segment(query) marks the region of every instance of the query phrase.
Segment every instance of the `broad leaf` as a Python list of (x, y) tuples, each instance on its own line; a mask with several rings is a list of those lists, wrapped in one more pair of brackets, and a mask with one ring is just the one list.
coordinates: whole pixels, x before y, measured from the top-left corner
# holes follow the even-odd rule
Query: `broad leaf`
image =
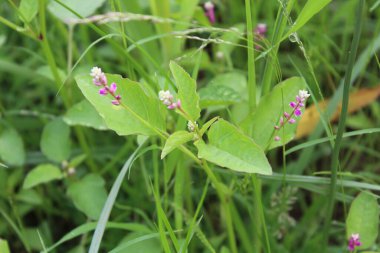
[(169, 136), (169, 138), (167, 139), (161, 154), (161, 159), (162, 159), (173, 150), (183, 144), (187, 142), (192, 140), (194, 137), (194, 133), (192, 132), (182, 131), (178, 131)]
[(42, 135), (40, 144), (42, 152), (51, 160), (58, 162), (61, 162), (69, 158), (71, 149), (70, 148), (70, 128), (60, 117), (50, 122), (44, 127)]
[(26, 177), (23, 184), (23, 188), (26, 189), (31, 188), (37, 185), (55, 180), (60, 179), (63, 177), (62, 171), (57, 167), (53, 165), (49, 164), (41, 164), (29, 172)]
[[(21, 0), (19, 8), (19, 10), (22, 15), (22, 18), (20, 14), (20, 18), (25, 22), (30, 22), (34, 18), (37, 13), (38, 9), (38, 0)], [(25, 21), (24, 19), (25, 17)]]
[[(86, 17), (91, 15), (95, 13), (96, 9), (98, 9), (106, 0), (90, 0), (85, 1), (71, 0), (61, 0), (63, 4), (70, 8), (76, 12), (83, 17)], [(69, 21), (71, 19), (78, 18), (76, 15), (55, 1), (50, 1), (48, 8), (50, 12), (60, 19), (65, 22)]]
[(246, 88), (246, 78), (243, 74), (236, 72), (231, 72), (229, 73), (221, 74), (212, 79), (205, 87), (199, 90), (200, 98), (201, 98), (200, 103), (201, 108), (218, 105), (229, 105), (241, 102), (246, 96), (245, 90)]
[(19, 166), (23, 164), (25, 160), (25, 154), (23, 141), (21, 137), (17, 131), (9, 126), (4, 126), (4, 127), (0, 132), (0, 156), (3, 161), (7, 164), (17, 166)]
[(176, 84), (178, 89), (178, 94), (183, 110), (185, 111), (192, 121), (196, 121), (200, 117), (199, 96), (196, 91), (197, 86), (195, 80), (191, 78), (189, 74), (181, 67), (172, 61), (170, 64), (170, 68)]
[(71, 126), (78, 125), (95, 128), (96, 129), (101, 130), (105, 130), (107, 129), (106, 124), (105, 124), (103, 119), (95, 109), (87, 100), (84, 100), (80, 102), (71, 107), (66, 113), (63, 119), (67, 124)]
[(378, 234), (379, 220), (379, 208), (377, 200), (375, 196), (368, 192), (362, 192), (356, 197), (352, 203), (346, 220), (347, 238), (348, 238), (353, 234), (360, 234), (360, 241), (363, 245), (358, 248), (362, 249), (369, 248), (374, 243), (376, 239)]
[[(295, 100), (299, 90), (304, 89), (306, 85), (304, 79), (299, 77), (294, 77), (286, 80), (275, 86), (272, 91), (261, 99), (259, 104), (254, 113), (250, 115), (247, 119), (243, 121), (242, 126), (243, 129), (252, 136), (256, 143), (263, 149), (272, 149), (287, 143), (294, 138), (297, 124), (285, 124), (283, 128), (275, 132), (274, 126), (278, 125), (279, 119), (283, 114), (285, 112), (291, 113), (292, 109), (289, 105), (290, 102)], [(282, 139), (279, 141), (274, 141), (275, 134), (277, 135)], [(298, 123), (299, 118), (296, 118)]]
[(103, 96), (99, 95), (99, 88), (92, 83), (92, 79), (89, 75), (77, 77), (76, 80), (79, 87), (84, 95), (95, 108), (104, 120), (108, 128), (114, 130), (117, 134), (122, 135), (140, 134), (143, 135), (157, 135), (156, 129), (163, 131), (165, 130), (165, 114), (166, 110), (156, 95), (149, 92), (143, 85), (117, 75), (106, 74), (109, 83), (115, 82), (118, 86), (117, 93), (121, 95), (122, 99), (121, 98), (122, 105), (116, 106), (111, 103), (113, 98), (110, 96)]
[(82, 179), (70, 185), (67, 192), (68, 196), (73, 200), (74, 204), (78, 209), (84, 213), (90, 218), (96, 220), (99, 218), (100, 214), (105, 203), (107, 197), (107, 193), (104, 187), (105, 182), (104, 182), (103, 178), (98, 175), (94, 174), (89, 174)]
[(283, 38), (284, 39), (289, 36), (293, 33), (297, 31), (303, 26), (315, 15), (319, 12), (328, 4), (333, 0), (308, 0), (304, 7), (298, 16), (296, 21), (295, 21), (293, 25), (288, 32)]
[(272, 170), (263, 150), (250, 138), (242, 133), (234, 126), (224, 120), (221, 119), (212, 125), (208, 133), (208, 137), (209, 143), (207, 144), (201, 140), (195, 143), (198, 149), (198, 157), (203, 158), (220, 166), (228, 168), (232, 170), (242, 172), (263, 174), (268, 175), (272, 174)]

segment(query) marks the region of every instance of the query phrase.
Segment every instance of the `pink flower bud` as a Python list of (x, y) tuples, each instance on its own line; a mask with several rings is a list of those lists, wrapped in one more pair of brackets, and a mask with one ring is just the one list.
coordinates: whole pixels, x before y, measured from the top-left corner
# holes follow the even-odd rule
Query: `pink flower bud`
[(290, 118), (288, 122), (291, 124), (293, 124), (297, 121), (293, 118), (291, 118), (291, 120)]
[(300, 109), (296, 109), (294, 112), (294, 113), (297, 117), (301, 115), (302, 113)]
[(285, 112), (284, 113), (285, 118), (289, 118), (290, 117), (289, 113)]
[(274, 139), (276, 141), (280, 141), (281, 139), (279, 136), (275, 136)]
[(116, 92), (117, 88), (117, 87), (116, 83), (113, 82), (113, 84), (112, 82), (109, 88), (110, 93), (112, 93)]
[(178, 99), (176, 105), (177, 108), (181, 108), (181, 103), (180, 99)]
[(107, 95), (108, 92), (106, 87), (99, 89), (99, 94), (102, 95)]
[(297, 104), (294, 102), (290, 102), (289, 106), (290, 104), (290, 107), (295, 108)]
[(276, 125), (275, 127), (274, 125), (274, 129), (278, 130), (279, 128), (280, 130), (280, 127)]
[(113, 100), (110, 102), (114, 105), (120, 105), (120, 104), (119, 100)]

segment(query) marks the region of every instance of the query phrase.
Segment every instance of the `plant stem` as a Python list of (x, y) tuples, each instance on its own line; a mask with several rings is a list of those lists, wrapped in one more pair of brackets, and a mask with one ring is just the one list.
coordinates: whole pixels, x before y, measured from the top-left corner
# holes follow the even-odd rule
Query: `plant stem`
[(247, 53), (248, 59), (247, 63), (248, 67), (248, 82), (247, 84), (248, 88), (249, 106), (250, 110), (248, 111), (252, 112), (256, 107), (256, 76), (255, 71), (254, 48), (253, 27), (252, 23), (251, 2), (251, 0), (245, 0), (246, 15), (247, 31), (247, 45), (248, 49)]
[(228, 239), (229, 239), (230, 249), (232, 253), (236, 253), (238, 252), (236, 242), (232, 219), (230, 201), (232, 201), (229, 195), (230, 194), (226, 194), (226, 189), (223, 189), (223, 184), (218, 181), (220, 181), (212, 171), (205, 160), (202, 160), (202, 166), (207, 174), (211, 181), (214, 185), (221, 203), (224, 212), (227, 229)]
[(360, 38), (363, 18), (364, 0), (360, 0), (358, 4), (357, 13), (357, 18), (355, 26), (354, 34), (348, 58), (348, 63), (345, 75), (343, 93), (342, 110), (340, 116), (337, 134), (333, 150), (331, 165), (331, 181), (329, 195), (329, 200), (327, 206), (327, 210), (326, 219), (324, 224), (323, 241), (323, 248), (322, 252), (324, 252), (327, 247), (329, 235), (329, 231), (331, 226), (331, 222), (334, 209), (334, 205), (336, 192), (337, 170), (339, 163), (339, 153), (341, 145), (347, 115), (349, 99), (349, 91), (351, 80), (352, 71), (356, 56)]

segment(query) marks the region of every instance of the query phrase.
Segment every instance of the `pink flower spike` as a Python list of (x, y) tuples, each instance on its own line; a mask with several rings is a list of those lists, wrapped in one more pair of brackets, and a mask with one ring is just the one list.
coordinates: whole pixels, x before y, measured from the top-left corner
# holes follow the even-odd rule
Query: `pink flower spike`
[(285, 112), (284, 113), (285, 118), (289, 118), (290, 117), (289, 113)]
[(355, 251), (355, 247), (361, 246), (361, 242), (359, 241), (360, 239), (359, 234), (352, 234), (349, 239), (348, 245), (348, 249), (350, 252), (354, 252)]
[(254, 31), (256, 35), (261, 36), (265, 36), (265, 35), (267, 31), (267, 25), (264, 23), (261, 23), (257, 24), (257, 25)]
[(294, 112), (294, 113), (297, 117), (301, 115), (302, 113), (300, 109), (296, 109)]
[(290, 107), (295, 108), (297, 104), (294, 102), (290, 102), (289, 106), (290, 104)]
[(107, 95), (108, 92), (106, 87), (99, 89), (99, 94), (102, 95)]
[(212, 24), (215, 23), (215, 18), (214, 5), (211, 1), (204, 3), (204, 7), (206, 11), (206, 16), (207, 16), (209, 20)]
[(293, 118), (291, 118), (291, 120), (290, 118), (288, 122), (291, 124), (293, 124), (297, 121)]
[(117, 87), (116, 83), (113, 82), (113, 84), (112, 82), (109, 89), (110, 93), (114, 93), (117, 89)]
[(280, 141), (281, 138), (279, 136), (275, 136), (274, 139), (276, 141)]

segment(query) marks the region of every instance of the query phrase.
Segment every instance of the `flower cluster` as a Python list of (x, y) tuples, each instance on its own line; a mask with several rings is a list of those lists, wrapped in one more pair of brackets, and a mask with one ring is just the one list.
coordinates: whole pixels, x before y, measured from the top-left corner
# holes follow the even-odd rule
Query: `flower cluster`
[(108, 87), (107, 79), (104, 73), (99, 67), (93, 67), (90, 74), (93, 78), (93, 83), (97, 86), (101, 86), (103, 87), (99, 89), (99, 94), (101, 95), (105, 95), (110, 94), (114, 99), (113, 101), (112, 99), (112, 104), (116, 105), (120, 105), (121, 96), (117, 94), (116, 93), (117, 88), (117, 84), (113, 82)]
[(197, 122), (195, 122), (193, 123), (192, 121), (188, 121), (187, 126), (187, 127), (190, 132), (194, 132), (195, 130), (198, 126)]
[[(277, 131), (283, 127), (286, 123), (293, 124), (297, 121), (296, 120), (293, 116), (300, 117), (302, 114), (301, 108), (305, 106), (306, 99), (311, 95), (305, 90), (299, 90), (299, 92), (297, 96), (296, 97), (296, 102), (292, 101), (289, 105), (292, 109), (291, 113), (284, 112), (284, 116), (281, 116), (279, 121), (279, 125), (277, 125), (273, 128)], [(275, 141), (280, 141), (281, 138), (277, 135), (274, 138)]]
[(215, 7), (213, 3), (210, 1), (209, 1), (204, 4), (204, 8), (206, 11), (205, 15), (207, 16), (211, 24), (215, 23), (215, 14), (214, 7)]
[(361, 244), (359, 234), (352, 234), (349, 239), (348, 248), (349, 251), (352, 252), (356, 249), (354, 248), (362, 245)]
[(167, 91), (161, 90), (158, 95), (159, 95), (159, 99), (163, 102), (163, 104), (167, 106), (167, 108), (172, 110), (177, 108), (181, 108), (181, 103), (179, 99), (175, 102), (173, 96), (168, 89)]
[(259, 37), (265, 37), (267, 30), (267, 25), (264, 23), (261, 23), (257, 24), (257, 25), (254, 31), (254, 34)]
[[(267, 25), (264, 23), (259, 23), (254, 30), (255, 38), (256, 41), (262, 41), (266, 36), (267, 29)], [(261, 48), (261, 46), (259, 44), (255, 43), (255, 47), (257, 50)]]

